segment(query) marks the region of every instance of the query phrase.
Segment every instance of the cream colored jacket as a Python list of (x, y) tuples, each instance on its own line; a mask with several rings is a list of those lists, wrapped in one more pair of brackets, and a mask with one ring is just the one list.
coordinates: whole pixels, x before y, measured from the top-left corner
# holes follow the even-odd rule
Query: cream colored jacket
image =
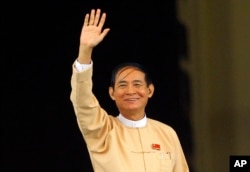
[(73, 64), (73, 72), (71, 80), (72, 91), (70, 98), (73, 104), (74, 109), (79, 127), (86, 142), (92, 164), (95, 172), (188, 172), (188, 166), (183, 151), (176, 133), (170, 126), (152, 119), (146, 118), (145, 126), (139, 127), (124, 125), (119, 118), (109, 115), (105, 110), (101, 108), (96, 98), (92, 92), (92, 67), (82, 72), (77, 72)]

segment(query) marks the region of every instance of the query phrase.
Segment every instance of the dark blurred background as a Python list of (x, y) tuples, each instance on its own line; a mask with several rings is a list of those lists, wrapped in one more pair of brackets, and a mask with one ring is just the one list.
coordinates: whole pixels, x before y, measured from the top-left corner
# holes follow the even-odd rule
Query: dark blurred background
[(93, 8), (100, 8), (107, 13), (107, 20), (105, 26), (112, 29), (102, 43), (95, 48), (93, 56), (94, 64), (94, 91), (102, 106), (112, 115), (118, 115), (114, 102), (108, 97), (108, 89), (111, 71), (118, 63), (126, 61), (134, 61), (139, 62), (147, 66), (151, 74), (156, 88), (154, 97), (148, 102), (147, 115), (170, 125), (176, 130), (188, 161), (192, 160), (193, 150), (192, 129), (190, 125), (190, 102), (189, 79), (186, 73), (179, 68), (179, 58), (188, 58), (186, 47), (186, 34), (185, 27), (178, 21), (176, 13), (176, 0), (164, 1), (127, 1), (75, 0), (73, 1), (53, 1), (9, 2), (4, 6), (1, 18), (2, 32), (2, 50), (1, 55), (2, 84), (1, 119), (3, 128), (1, 145), (2, 166), (2, 172), (32, 171), (91, 172), (92, 168), (85, 143), (78, 128), (70, 99), (70, 80), (73, 62), (77, 57), (80, 33), (85, 13), (89, 12)]

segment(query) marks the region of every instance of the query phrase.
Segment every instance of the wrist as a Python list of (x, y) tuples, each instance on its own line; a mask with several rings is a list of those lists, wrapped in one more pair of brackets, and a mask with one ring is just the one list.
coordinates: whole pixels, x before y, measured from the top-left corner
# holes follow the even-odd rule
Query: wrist
[(77, 59), (79, 63), (84, 64), (89, 64), (91, 61), (91, 57), (93, 48), (88, 47), (80, 45), (79, 50), (78, 58)]

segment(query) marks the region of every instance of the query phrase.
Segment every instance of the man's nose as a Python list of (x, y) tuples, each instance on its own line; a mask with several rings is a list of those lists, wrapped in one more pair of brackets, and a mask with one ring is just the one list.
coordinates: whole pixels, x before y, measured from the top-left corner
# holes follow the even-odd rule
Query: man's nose
[(135, 89), (133, 85), (128, 85), (127, 90), (127, 94), (134, 94), (135, 93)]

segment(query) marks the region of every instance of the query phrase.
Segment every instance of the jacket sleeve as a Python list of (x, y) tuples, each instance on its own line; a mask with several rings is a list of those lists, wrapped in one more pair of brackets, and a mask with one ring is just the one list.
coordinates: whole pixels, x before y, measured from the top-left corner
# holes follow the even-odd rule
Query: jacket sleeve
[(112, 127), (109, 116), (105, 110), (101, 108), (99, 103), (92, 91), (93, 84), (92, 81), (92, 77), (93, 67), (79, 73), (75, 68), (73, 63), (72, 69), (71, 84), (71, 90), (70, 99), (73, 105), (74, 110), (79, 128), (85, 140), (90, 151), (98, 151), (96, 152), (104, 151), (105, 147), (105, 142), (108, 134)]
[(183, 151), (182, 146), (178, 137), (177, 133), (173, 130), (172, 129), (173, 139), (175, 143), (176, 154), (176, 158), (175, 160), (176, 162), (174, 168), (174, 172), (189, 172), (189, 168)]

